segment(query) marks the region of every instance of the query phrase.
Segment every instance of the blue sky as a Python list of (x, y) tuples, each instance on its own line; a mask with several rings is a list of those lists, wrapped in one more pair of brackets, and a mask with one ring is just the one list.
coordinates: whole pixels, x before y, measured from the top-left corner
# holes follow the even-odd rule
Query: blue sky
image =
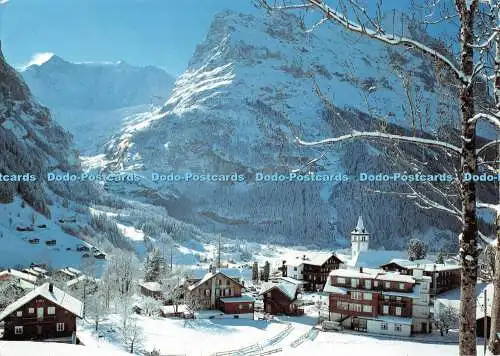
[(180, 74), (185, 68), (197, 44), (203, 40), (214, 15), (227, 8), (244, 12), (256, 11), (249, 0), (63, 0), (10, 0), (4, 10), (0, 25), (3, 51), (8, 61), (14, 66), (19, 67), (29, 62), (33, 55), (40, 52), (52, 52), (71, 61), (113, 61), (122, 60), (135, 65), (154, 65), (162, 67), (172, 74)]
[[(36, 53), (52, 52), (70, 61), (115, 61), (122, 60), (135, 65), (155, 65), (163, 68), (172, 74), (177, 75), (183, 72), (197, 44), (203, 40), (214, 15), (226, 8), (242, 12), (257, 12), (250, 0), (62, 0), (10, 0), (0, 16), (0, 36), (4, 53), (9, 63), (19, 68), (28, 63)], [(401, 0), (385, 0), (384, 9), (401, 6)]]

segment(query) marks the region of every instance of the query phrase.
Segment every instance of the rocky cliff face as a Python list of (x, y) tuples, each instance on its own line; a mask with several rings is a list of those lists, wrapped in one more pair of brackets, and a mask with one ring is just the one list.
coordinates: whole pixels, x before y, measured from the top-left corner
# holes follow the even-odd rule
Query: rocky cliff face
[[(296, 146), (294, 136), (315, 140), (357, 130), (379, 129), (383, 126), (389, 130), (431, 137), (452, 130), (458, 116), (445, 91), (449, 90), (430, 62), (415, 53), (392, 49), (326, 24), (312, 32), (303, 31), (298, 18), (288, 14), (258, 17), (224, 11), (215, 18), (205, 40), (197, 47), (187, 70), (177, 80), (171, 95), (163, 108), (143, 117), (117, 135), (107, 148), (108, 168), (138, 171), (145, 179), (140, 187), (126, 193), (167, 207), (171, 215), (200, 224), (208, 229), (251, 239), (331, 246), (344, 246), (358, 215), (363, 213), (368, 229), (374, 233), (374, 246), (402, 248), (409, 237), (421, 237), (435, 247), (445, 244), (448, 237), (454, 236), (455, 222), (437, 213), (419, 210), (411, 202), (397, 199), (393, 195), (375, 194), (374, 189), (398, 191), (405, 187), (388, 184), (384, 186), (355, 181), (360, 172), (404, 171), (411, 168), (403, 162), (389, 159), (401, 148), (410, 155), (433, 161), (421, 171), (439, 172), (444, 168), (441, 153), (417, 148), (387, 147), (378, 142), (356, 142), (332, 147), (326, 152), (320, 148), (313, 149)], [(324, 153), (323, 159), (309, 169), (318, 173), (347, 175), (355, 179), (347, 182), (310, 183), (300, 182), (255, 182), (256, 173), (288, 173)], [(242, 174), (246, 180), (238, 183), (176, 182), (150, 182), (152, 172), (207, 174)], [(407, 97), (417, 101), (418, 111), (412, 111)]]

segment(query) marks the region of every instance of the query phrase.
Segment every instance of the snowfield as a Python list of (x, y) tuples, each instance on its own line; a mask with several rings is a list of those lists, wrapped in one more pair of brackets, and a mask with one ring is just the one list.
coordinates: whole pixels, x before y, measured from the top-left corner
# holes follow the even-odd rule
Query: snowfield
[(8, 342), (0, 342), (0, 356), (30, 356), (34, 355), (39, 356), (65, 356), (69, 355), (74, 356), (86, 356), (90, 355), (95, 356), (120, 356), (131, 355), (124, 351), (116, 349), (116, 350), (67, 344), (35, 342), (16, 342), (12, 341)]
[[(453, 356), (458, 354), (457, 334), (453, 332), (442, 338), (437, 333), (433, 335), (417, 335), (411, 338), (401, 339), (385, 336), (354, 333), (348, 331), (340, 332), (324, 332), (313, 330), (317, 320), (317, 309), (313, 306), (306, 308), (306, 315), (299, 317), (279, 317), (279, 321), (273, 321), (242, 319), (203, 319), (187, 320), (138, 316), (139, 324), (143, 331), (145, 340), (141, 352), (156, 349), (167, 355), (212, 355), (217, 352), (224, 352), (245, 349), (244, 355), (256, 355), (260, 353), (273, 351), (282, 355), (314, 355), (341, 354), (350, 355), (417, 356), (428, 355)], [(112, 315), (100, 326), (99, 333), (95, 332), (92, 322), (80, 322), (78, 336), (83, 343), (92, 349), (109, 350), (109, 355), (124, 349), (119, 337), (119, 316)], [(478, 356), (482, 354), (482, 339), (478, 339)]]

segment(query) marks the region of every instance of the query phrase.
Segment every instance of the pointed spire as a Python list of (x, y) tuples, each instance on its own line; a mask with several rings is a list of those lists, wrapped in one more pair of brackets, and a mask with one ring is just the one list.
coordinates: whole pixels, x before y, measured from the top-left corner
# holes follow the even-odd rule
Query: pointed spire
[(359, 232), (364, 232), (365, 229), (364, 226), (362, 217), (361, 214), (358, 218), (356, 229)]
[(359, 216), (358, 219), (356, 227), (352, 232), (354, 234), (368, 234), (368, 233), (365, 229), (363, 221), (362, 216)]

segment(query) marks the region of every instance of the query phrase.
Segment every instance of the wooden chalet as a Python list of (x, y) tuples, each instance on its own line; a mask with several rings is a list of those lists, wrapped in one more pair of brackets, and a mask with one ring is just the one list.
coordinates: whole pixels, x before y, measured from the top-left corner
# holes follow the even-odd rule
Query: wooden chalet
[(228, 314), (234, 314), (253, 313), (254, 305), (254, 298), (241, 294), (244, 289), (244, 285), (221, 272), (209, 272), (199, 281), (187, 287), (187, 295), (198, 299), (203, 309), (218, 309)]
[(265, 283), (262, 288), (259, 294), (263, 296), (264, 310), (267, 313), (274, 315), (303, 315), (304, 310), (298, 307), (297, 303), (297, 296), (300, 290), (300, 283), (293, 283), (282, 280), (281, 281)]
[(283, 262), (281, 269), (283, 277), (289, 277), (304, 281), (304, 289), (308, 291), (317, 291), (322, 289), (331, 271), (340, 268), (343, 262), (335, 253), (311, 252), (299, 256), (289, 257), (285, 260)]
[(68, 294), (49, 283), (45, 283), (6, 307), (0, 314), (0, 321), (5, 321), (3, 340), (42, 340), (53, 339), (64, 341), (75, 340), (76, 326), (76, 317), (82, 318), (83, 309), (83, 303), (77, 299)]
[(154, 282), (141, 282), (139, 285), (141, 294), (145, 296), (151, 297), (159, 300), (164, 298), (163, 297), (162, 288), (161, 283), (157, 282), (152, 281)]

